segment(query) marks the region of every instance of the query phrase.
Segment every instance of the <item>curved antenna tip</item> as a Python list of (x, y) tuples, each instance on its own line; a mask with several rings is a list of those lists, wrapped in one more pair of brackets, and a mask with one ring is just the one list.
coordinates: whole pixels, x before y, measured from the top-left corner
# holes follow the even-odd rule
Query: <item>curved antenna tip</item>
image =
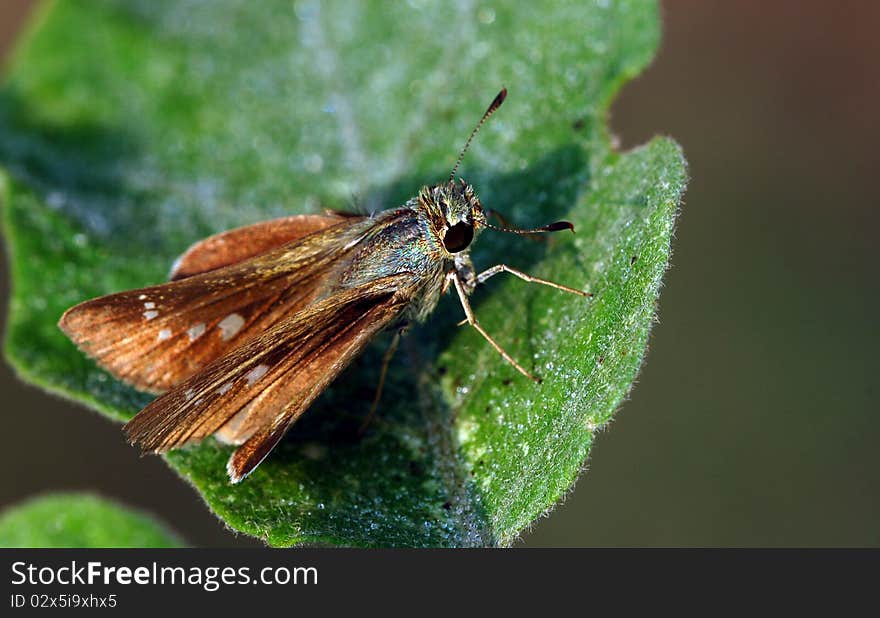
[(507, 97), (507, 91), (506, 87), (502, 87), (501, 91), (497, 94), (495, 98), (492, 102), (487, 110), (486, 115), (493, 113), (498, 109)]
[(568, 229), (574, 233), (575, 229), (572, 223), (563, 220), (548, 225), (543, 227), (542, 229), (548, 232), (553, 232)]

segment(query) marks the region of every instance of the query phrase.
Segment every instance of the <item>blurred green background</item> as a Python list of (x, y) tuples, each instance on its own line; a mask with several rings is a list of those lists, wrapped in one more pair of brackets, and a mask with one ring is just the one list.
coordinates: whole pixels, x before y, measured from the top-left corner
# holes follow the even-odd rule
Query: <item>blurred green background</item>
[[(692, 173), (646, 364), (628, 402), (594, 447), (589, 468), (567, 500), (523, 537), (524, 546), (691, 546), (880, 545), (880, 473), (874, 440), (880, 438), (875, 351), (880, 343), (874, 314), (880, 297), (875, 249), (880, 223), (876, 178), (880, 165), (880, 71), (879, 4), (864, 2), (697, 2), (664, 2), (664, 42), (654, 65), (624, 90), (612, 109), (611, 125), (626, 149), (659, 132), (671, 135), (683, 145)], [(199, 498), (156, 457), (143, 458), (123, 441), (119, 427), (85, 410), (17, 382), (5, 364), (0, 369), (4, 413), (13, 417), (0, 457), (5, 474), (0, 487), (0, 507), (49, 490), (91, 489), (159, 515), (192, 544), (202, 546), (257, 544), (250, 538), (231, 535), (203, 506)], [(23, 0), (0, 2), (0, 53), (6, 56), (33, 3)], [(4, 254), (0, 318), (5, 321), (8, 284)]]

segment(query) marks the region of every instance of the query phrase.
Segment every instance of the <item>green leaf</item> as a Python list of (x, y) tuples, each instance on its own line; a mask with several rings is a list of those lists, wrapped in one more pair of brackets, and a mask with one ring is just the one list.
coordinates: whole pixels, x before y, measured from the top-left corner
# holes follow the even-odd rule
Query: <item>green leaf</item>
[(642, 361), (687, 172), (679, 147), (663, 137), (624, 155), (613, 150), (604, 118), (618, 88), (648, 64), (659, 42), (659, 22), (655, 2), (438, 3), (140, 2), (116, 1), (50, 3), (20, 46), (0, 96), (0, 161), (7, 171), (4, 220), (12, 255), (14, 284), (6, 353), (23, 378), (97, 408), (113, 419), (129, 419), (149, 398), (114, 381), (76, 350), (54, 326), (64, 309), (87, 298), (162, 281), (173, 259), (190, 243), (210, 233), (284, 214), (347, 207), (354, 194), (366, 209), (396, 207), (424, 184), (444, 181), (470, 129), (502, 84), (510, 88), (507, 102), (482, 130), (460, 172), (475, 187), (484, 203), (522, 227), (564, 218), (575, 223), (577, 234), (559, 233), (542, 242), (488, 231), (474, 243), (473, 260), (479, 269), (503, 262), (537, 276), (589, 290), (596, 296), (585, 299), (506, 276), (496, 277), (472, 298), (483, 327), (514, 356), (545, 379), (539, 386), (518, 375), (474, 330), (455, 326), (463, 313), (454, 298), (444, 298), (429, 322), (412, 330), (392, 366), (378, 418), (362, 438), (355, 432), (371, 401), (387, 339), (381, 337), (316, 403), (260, 468), (239, 487), (227, 484), (224, 463), (231, 450), (213, 441), (172, 453), (167, 460), (229, 525), (278, 546), (310, 541), (350, 545), (464, 546), (509, 544), (568, 490), (585, 464), (595, 432), (604, 426), (628, 392)]
[(78, 493), (58, 493), (30, 499), (0, 513), (0, 548), (160, 548), (185, 546), (179, 538), (151, 517), (97, 496)]

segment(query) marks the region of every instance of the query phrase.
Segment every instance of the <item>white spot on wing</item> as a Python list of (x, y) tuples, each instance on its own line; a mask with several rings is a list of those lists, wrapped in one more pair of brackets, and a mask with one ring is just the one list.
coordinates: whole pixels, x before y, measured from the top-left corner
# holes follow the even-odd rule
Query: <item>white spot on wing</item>
[(137, 298), (140, 300), (144, 300), (148, 297), (147, 296), (146, 294), (142, 294)]
[(157, 341), (162, 341), (166, 340), (170, 338), (172, 333), (170, 329), (163, 329), (158, 332), (157, 339)]
[(144, 318), (147, 320), (151, 320), (158, 316), (158, 311), (152, 310), (148, 310), (143, 313)]
[(193, 341), (199, 337), (205, 332), (206, 328), (205, 323), (198, 323), (187, 330), (187, 334), (190, 341)]
[(145, 302), (144, 304), (144, 308), (150, 310), (150, 309), (154, 309), (156, 305), (155, 304), (154, 302)]
[(223, 341), (227, 341), (237, 334), (244, 324), (244, 318), (236, 313), (232, 313), (219, 322), (218, 327), (220, 330)]
[(266, 374), (269, 368), (268, 365), (260, 364), (255, 367), (245, 376), (247, 380), (247, 386), (251, 386), (258, 380)]

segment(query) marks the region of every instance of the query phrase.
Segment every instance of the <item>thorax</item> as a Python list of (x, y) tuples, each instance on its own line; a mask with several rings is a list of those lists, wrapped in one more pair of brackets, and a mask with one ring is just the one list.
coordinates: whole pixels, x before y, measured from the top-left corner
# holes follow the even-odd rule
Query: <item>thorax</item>
[(356, 287), (387, 276), (401, 274), (409, 275), (402, 293), (407, 293), (412, 301), (409, 318), (422, 321), (437, 303), (445, 275), (453, 266), (453, 262), (442, 248), (439, 239), (432, 232), (427, 222), (415, 211), (408, 208), (380, 212), (366, 227), (347, 257), (339, 261), (329, 278), (331, 291), (335, 289)]

